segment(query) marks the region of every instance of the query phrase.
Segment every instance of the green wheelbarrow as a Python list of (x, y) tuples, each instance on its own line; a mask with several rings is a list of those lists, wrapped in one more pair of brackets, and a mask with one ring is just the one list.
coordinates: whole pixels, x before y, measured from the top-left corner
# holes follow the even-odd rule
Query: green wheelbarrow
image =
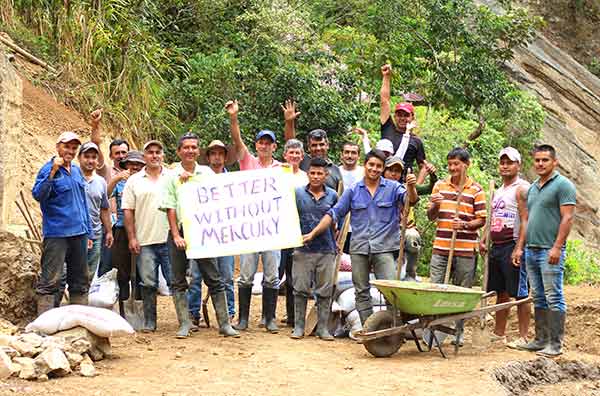
[[(493, 305), (482, 304), (483, 308), (476, 309), (477, 305), (484, 299), (491, 297), (495, 294), (452, 285), (390, 280), (374, 280), (370, 283), (377, 288), (385, 297), (392, 309), (375, 312), (365, 323), (363, 330), (355, 333), (357, 341), (363, 344), (367, 351), (376, 357), (388, 357), (397, 352), (410, 334), (415, 342), (418, 350), (423, 352), (424, 350), (415, 332), (418, 329), (430, 331), (431, 336), (426, 346), (429, 352), (435, 345), (443, 357), (446, 357), (441, 341), (437, 339), (436, 333), (441, 332), (450, 335), (456, 335), (456, 330), (448, 326), (456, 321), (478, 317), (480, 318), (489, 313), (509, 308), (516, 305), (531, 302), (531, 298)], [(455, 347), (455, 353), (458, 353), (458, 343)]]

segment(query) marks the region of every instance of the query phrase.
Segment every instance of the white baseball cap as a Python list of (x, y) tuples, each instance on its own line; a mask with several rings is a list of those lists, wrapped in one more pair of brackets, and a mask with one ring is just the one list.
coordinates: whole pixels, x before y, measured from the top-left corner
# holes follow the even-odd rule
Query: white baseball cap
[(388, 139), (382, 139), (377, 142), (375, 149), (383, 151), (385, 152), (392, 153), (394, 152), (393, 143)]
[(517, 149), (514, 148), (509, 146), (510, 147), (506, 147), (501, 150), (498, 156), (499, 160), (502, 156), (506, 155), (511, 161), (513, 161), (521, 163), (521, 156)]

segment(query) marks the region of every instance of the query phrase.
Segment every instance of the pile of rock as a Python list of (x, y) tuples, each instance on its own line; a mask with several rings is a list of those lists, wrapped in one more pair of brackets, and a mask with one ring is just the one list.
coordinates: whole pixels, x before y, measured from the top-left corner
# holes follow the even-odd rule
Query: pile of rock
[(50, 377), (60, 377), (75, 372), (83, 376), (91, 377), (97, 374), (93, 362), (101, 360), (111, 354), (110, 339), (97, 336), (81, 326), (72, 329), (59, 332), (51, 336), (43, 336), (33, 333), (26, 333), (18, 335), (0, 335), (0, 380), (13, 376), (28, 380), (46, 380)]

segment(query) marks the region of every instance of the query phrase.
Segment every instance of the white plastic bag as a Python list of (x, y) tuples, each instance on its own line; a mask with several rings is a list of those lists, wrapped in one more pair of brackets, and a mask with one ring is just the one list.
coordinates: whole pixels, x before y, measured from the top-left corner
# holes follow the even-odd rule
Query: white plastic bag
[(134, 330), (128, 322), (116, 313), (108, 309), (102, 308), (79, 305), (68, 305), (61, 307), (52, 309), (43, 313), (31, 323), (27, 325), (25, 330), (28, 332), (34, 331), (49, 335), (53, 334), (59, 331), (67, 330), (79, 326), (84, 327), (93, 333), (101, 337), (115, 337), (133, 334)]
[[(359, 315), (357, 310), (353, 310), (346, 318), (346, 328), (349, 328), (349, 336), (351, 339), (356, 341), (355, 333), (363, 329), (360, 319)], [(374, 313), (382, 310), (386, 310), (386, 306), (374, 306), (373, 311)]]
[(252, 290), (252, 294), (255, 295), (262, 295), (262, 291), (263, 273), (261, 272), (257, 272), (254, 277), (253, 279)]
[(171, 293), (166, 280), (164, 276), (163, 277), (162, 269), (163, 268), (159, 267), (158, 272), (159, 280), (159, 284), (157, 290), (158, 294), (162, 295), (163, 296), (167, 296), (171, 295)]
[(112, 308), (117, 301), (119, 293), (119, 288), (117, 280), (118, 269), (114, 268), (99, 277), (94, 277), (88, 293), (88, 305), (105, 308)]

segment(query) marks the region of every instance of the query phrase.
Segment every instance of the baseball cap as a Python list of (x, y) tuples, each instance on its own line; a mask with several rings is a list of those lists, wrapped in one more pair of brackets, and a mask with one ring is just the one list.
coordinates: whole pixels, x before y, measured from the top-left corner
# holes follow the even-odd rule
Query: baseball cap
[(125, 169), (128, 162), (136, 162), (145, 165), (145, 161), (143, 157), (143, 154), (139, 151), (133, 150), (128, 152), (125, 158), (119, 162), (119, 166), (124, 169)]
[(377, 142), (375, 149), (383, 151), (385, 152), (392, 153), (394, 152), (393, 143), (388, 139), (382, 139)]
[(147, 150), (148, 147), (152, 145), (156, 145), (158, 146), (163, 150), (164, 148), (161, 142), (157, 140), (150, 140), (144, 144), (143, 149), (144, 151)]
[(399, 111), (403, 111), (408, 113), (410, 114), (414, 114), (414, 108), (412, 104), (408, 102), (404, 102), (396, 104), (395, 108), (395, 112)]
[(386, 169), (391, 167), (395, 165), (400, 165), (403, 171), (404, 167), (404, 163), (402, 159), (396, 156), (390, 156), (392, 157), (388, 157), (385, 162), (385, 167)]
[(228, 147), (221, 141), (217, 139), (216, 140), (212, 140), (207, 147), (205, 151), (206, 151), (206, 155), (208, 155), (211, 149), (219, 147), (224, 149), (226, 153), (229, 151)]
[(87, 142), (81, 145), (79, 152), (79, 156), (80, 155), (90, 150), (94, 150), (98, 153), (100, 152), (98, 147), (95, 143), (90, 141), (91, 142)]
[(521, 156), (517, 149), (514, 148), (509, 146), (510, 147), (506, 147), (501, 150), (498, 156), (499, 160), (502, 156), (506, 155), (511, 161), (513, 161), (521, 163)]
[(274, 143), (276, 142), (276, 138), (275, 133), (269, 130), (261, 130), (256, 134), (255, 141), (257, 141), (263, 137), (266, 136), (270, 137)]
[(66, 131), (61, 133), (57, 140), (57, 144), (60, 143), (65, 143), (73, 141), (77, 141), (80, 145), (81, 144), (81, 140), (77, 134), (71, 131)]
[(199, 164), (204, 165), (208, 165), (208, 156), (211, 149), (219, 147), (225, 149), (225, 165), (230, 165), (234, 164), (237, 160), (236, 154), (235, 150), (231, 150), (231, 147), (226, 145), (220, 140), (212, 140), (207, 147), (200, 150), (200, 154), (198, 160)]
[(191, 139), (193, 139), (197, 141), (198, 143), (199, 139), (198, 136), (195, 134), (191, 132), (188, 132), (184, 134), (178, 139), (177, 149), (180, 149), (184, 140)]

